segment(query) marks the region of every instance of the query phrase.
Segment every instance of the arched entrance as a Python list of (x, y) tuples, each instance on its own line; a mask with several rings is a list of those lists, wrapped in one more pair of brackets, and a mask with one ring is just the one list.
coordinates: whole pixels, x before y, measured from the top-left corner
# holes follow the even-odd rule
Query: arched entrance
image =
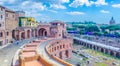
[(110, 55), (113, 56), (114, 54), (114, 52), (112, 51), (110, 51)]
[(25, 32), (24, 32), (22, 33), (21, 34), (21, 39), (25, 39)]
[(32, 37), (34, 37), (34, 30), (32, 28)]
[(92, 49), (92, 45), (90, 43), (90, 49)]
[(105, 53), (108, 54), (109, 53), (108, 49), (105, 49)]
[(93, 46), (94, 50), (96, 50), (96, 46), (95, 45)]
[(47, 30), (43, 28), (41, 28), (40, 30), (39, 28), (38, 35), (41, 36), (47, 36)]
[(27, 37), (30, 38), (30, 30), (27, 30)]
[(104, 49), (102, 48), (101, 47), (101, 52), (105, 53), (104, 52)]
[(15, 38), (15, 30), (13, 30), (12, 33), (12, 37)]
[(116, 54), (117, 59), (118, 58), (120, 58), (120, 53), (118, 51)]
[(66, 58), (70, 57), (69, 56), (69, 53), (67, 49), (65, 52)]
[(62, 59), (62, 52), (59, 53), (60, 59)]

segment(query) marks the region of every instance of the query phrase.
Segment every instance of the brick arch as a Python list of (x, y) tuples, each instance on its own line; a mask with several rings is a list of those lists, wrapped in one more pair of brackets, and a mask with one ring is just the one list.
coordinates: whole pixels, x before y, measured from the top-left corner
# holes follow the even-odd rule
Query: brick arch
[(67, 49), (65, 52), (66, 58), (70, 57), (69, 56), (69, 51)]
[(63, 44), (63, 48), (65, 48), (65, 44)]
[(40, 36), (50, 36), (50, 26), (48, 25), (38, 25), (37, 30), (37, 35)]
[(46, 29), (44, 28), (40, 28), (38, 31), (38, 35), (41, 36), (47, 36), (47, 32), (48, 33)]
[(104, 50), (105, 49), (101, 48), (101, 52), (104, 52)]
[(59, 52), (59, 58), (62, 59), (62, 52)]
[(32, 31), (28, 30), (27, 31), (27, 37), (30, 38), (30, 32)]
[(109, 53), (108, 49), (105, 49), (105, 53), (108, 54)]
[(59, 50), (59, 46), (57, 46), (57, 50)]
[[(56, 56), (60, 58), (60, 59), (64, 59), (71, 58), (72, 54), (72, 42), (68, 42), (66, 41), (70, 39), (65, 39), (67, 40), (63, 39), (59, 39), (57, 40), (56, 40), (52, 42), (49, 43), (46, 48), (47, 48), (48, 51), (52, 48), (53, 51), (50, 51), (49, 54), (55, 56), (56, 53)], [(57, 48), (55, 48), (55, 47), (56, 47)], [(56, 52), (55, 50), (56, 49)]]
[(110, 51), (110, 55), (112, 55), (113, 57), (114, 53), (113, 51), (112, 51)]
[(120, 53), (118, 51), (116, 54), (116, 57), (120, 58)]
[(54, 48), (55, 52), (57, 49), (55, 46)]
[(13, 30), (12, 31), (12, 37), (15, 38), (15, 32), (17, 31)]
[(94, 44), (93, 49), (96, 50), (96, 46)]
[(25, 32), (22, 32), (21, 34), (21, 38), (24, 39), (25, 39)]
[(60, 45), (60, 49), (62, 49), (62, 45)]

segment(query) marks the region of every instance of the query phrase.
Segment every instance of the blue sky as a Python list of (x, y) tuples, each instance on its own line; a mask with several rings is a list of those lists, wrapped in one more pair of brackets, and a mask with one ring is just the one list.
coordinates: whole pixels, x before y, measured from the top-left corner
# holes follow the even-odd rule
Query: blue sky
[(80, 21), (94, 21), (98, 23), (108, 23), (112, 16), (113, 16), (116, 21), (116, 23), (120, 23), (120, 0), (0, 0), (0, 5), (2, 5), (6, 7), (16, 11), (20, 10), (20, 11), (22, 10), (26, 12), (26, 16), (28, 16), (36, 18), (37, 21), (44, 21), (42, 22), (46, 21), (48, 22), (54, 20), (60, 20), (65, 22)]

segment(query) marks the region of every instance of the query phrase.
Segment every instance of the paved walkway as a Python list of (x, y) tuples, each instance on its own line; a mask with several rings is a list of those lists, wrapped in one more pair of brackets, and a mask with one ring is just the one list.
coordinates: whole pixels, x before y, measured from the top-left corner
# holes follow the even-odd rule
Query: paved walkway
[(51, 41), (53, 40), (47, 40), (49, 41), (45, 41), (41, 43), (38, 49), (38, 52), (42, 55), (43, 55), (44, 58), (50, 62), (56, 64), (56, 66), (64, 66), (64, 65), (55, 60), (48, 55), (48, 53), (47, 53), (45, 48), (47, 44)]
[(30, 38), (32, 39), (28, 39), (20, 41), (18, 45), (14, 43), (7, 46), (1, 49), (0, 50), (0, 66), (11, 66), (12, 59), (16, 52), (22, 45), (26, 44), (35, 39), (36, 38)]

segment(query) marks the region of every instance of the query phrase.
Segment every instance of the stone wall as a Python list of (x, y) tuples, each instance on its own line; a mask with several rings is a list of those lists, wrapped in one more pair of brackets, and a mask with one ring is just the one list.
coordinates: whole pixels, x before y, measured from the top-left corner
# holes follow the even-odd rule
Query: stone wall
[[(73, 57), (72, 56), (72, 46), (73, 40), (71, 39), (65, 38), (67, 39), (57, 39), (53, 41), (50, 42), (46, 47), (46, 49), (48, 53), (52, 58), (65, 65), (66, 66), (73, 66), (73, 65), (63, 60), (66, 59)], [(67, 52), (67, 53), (66, 54), (66, 52)]]

